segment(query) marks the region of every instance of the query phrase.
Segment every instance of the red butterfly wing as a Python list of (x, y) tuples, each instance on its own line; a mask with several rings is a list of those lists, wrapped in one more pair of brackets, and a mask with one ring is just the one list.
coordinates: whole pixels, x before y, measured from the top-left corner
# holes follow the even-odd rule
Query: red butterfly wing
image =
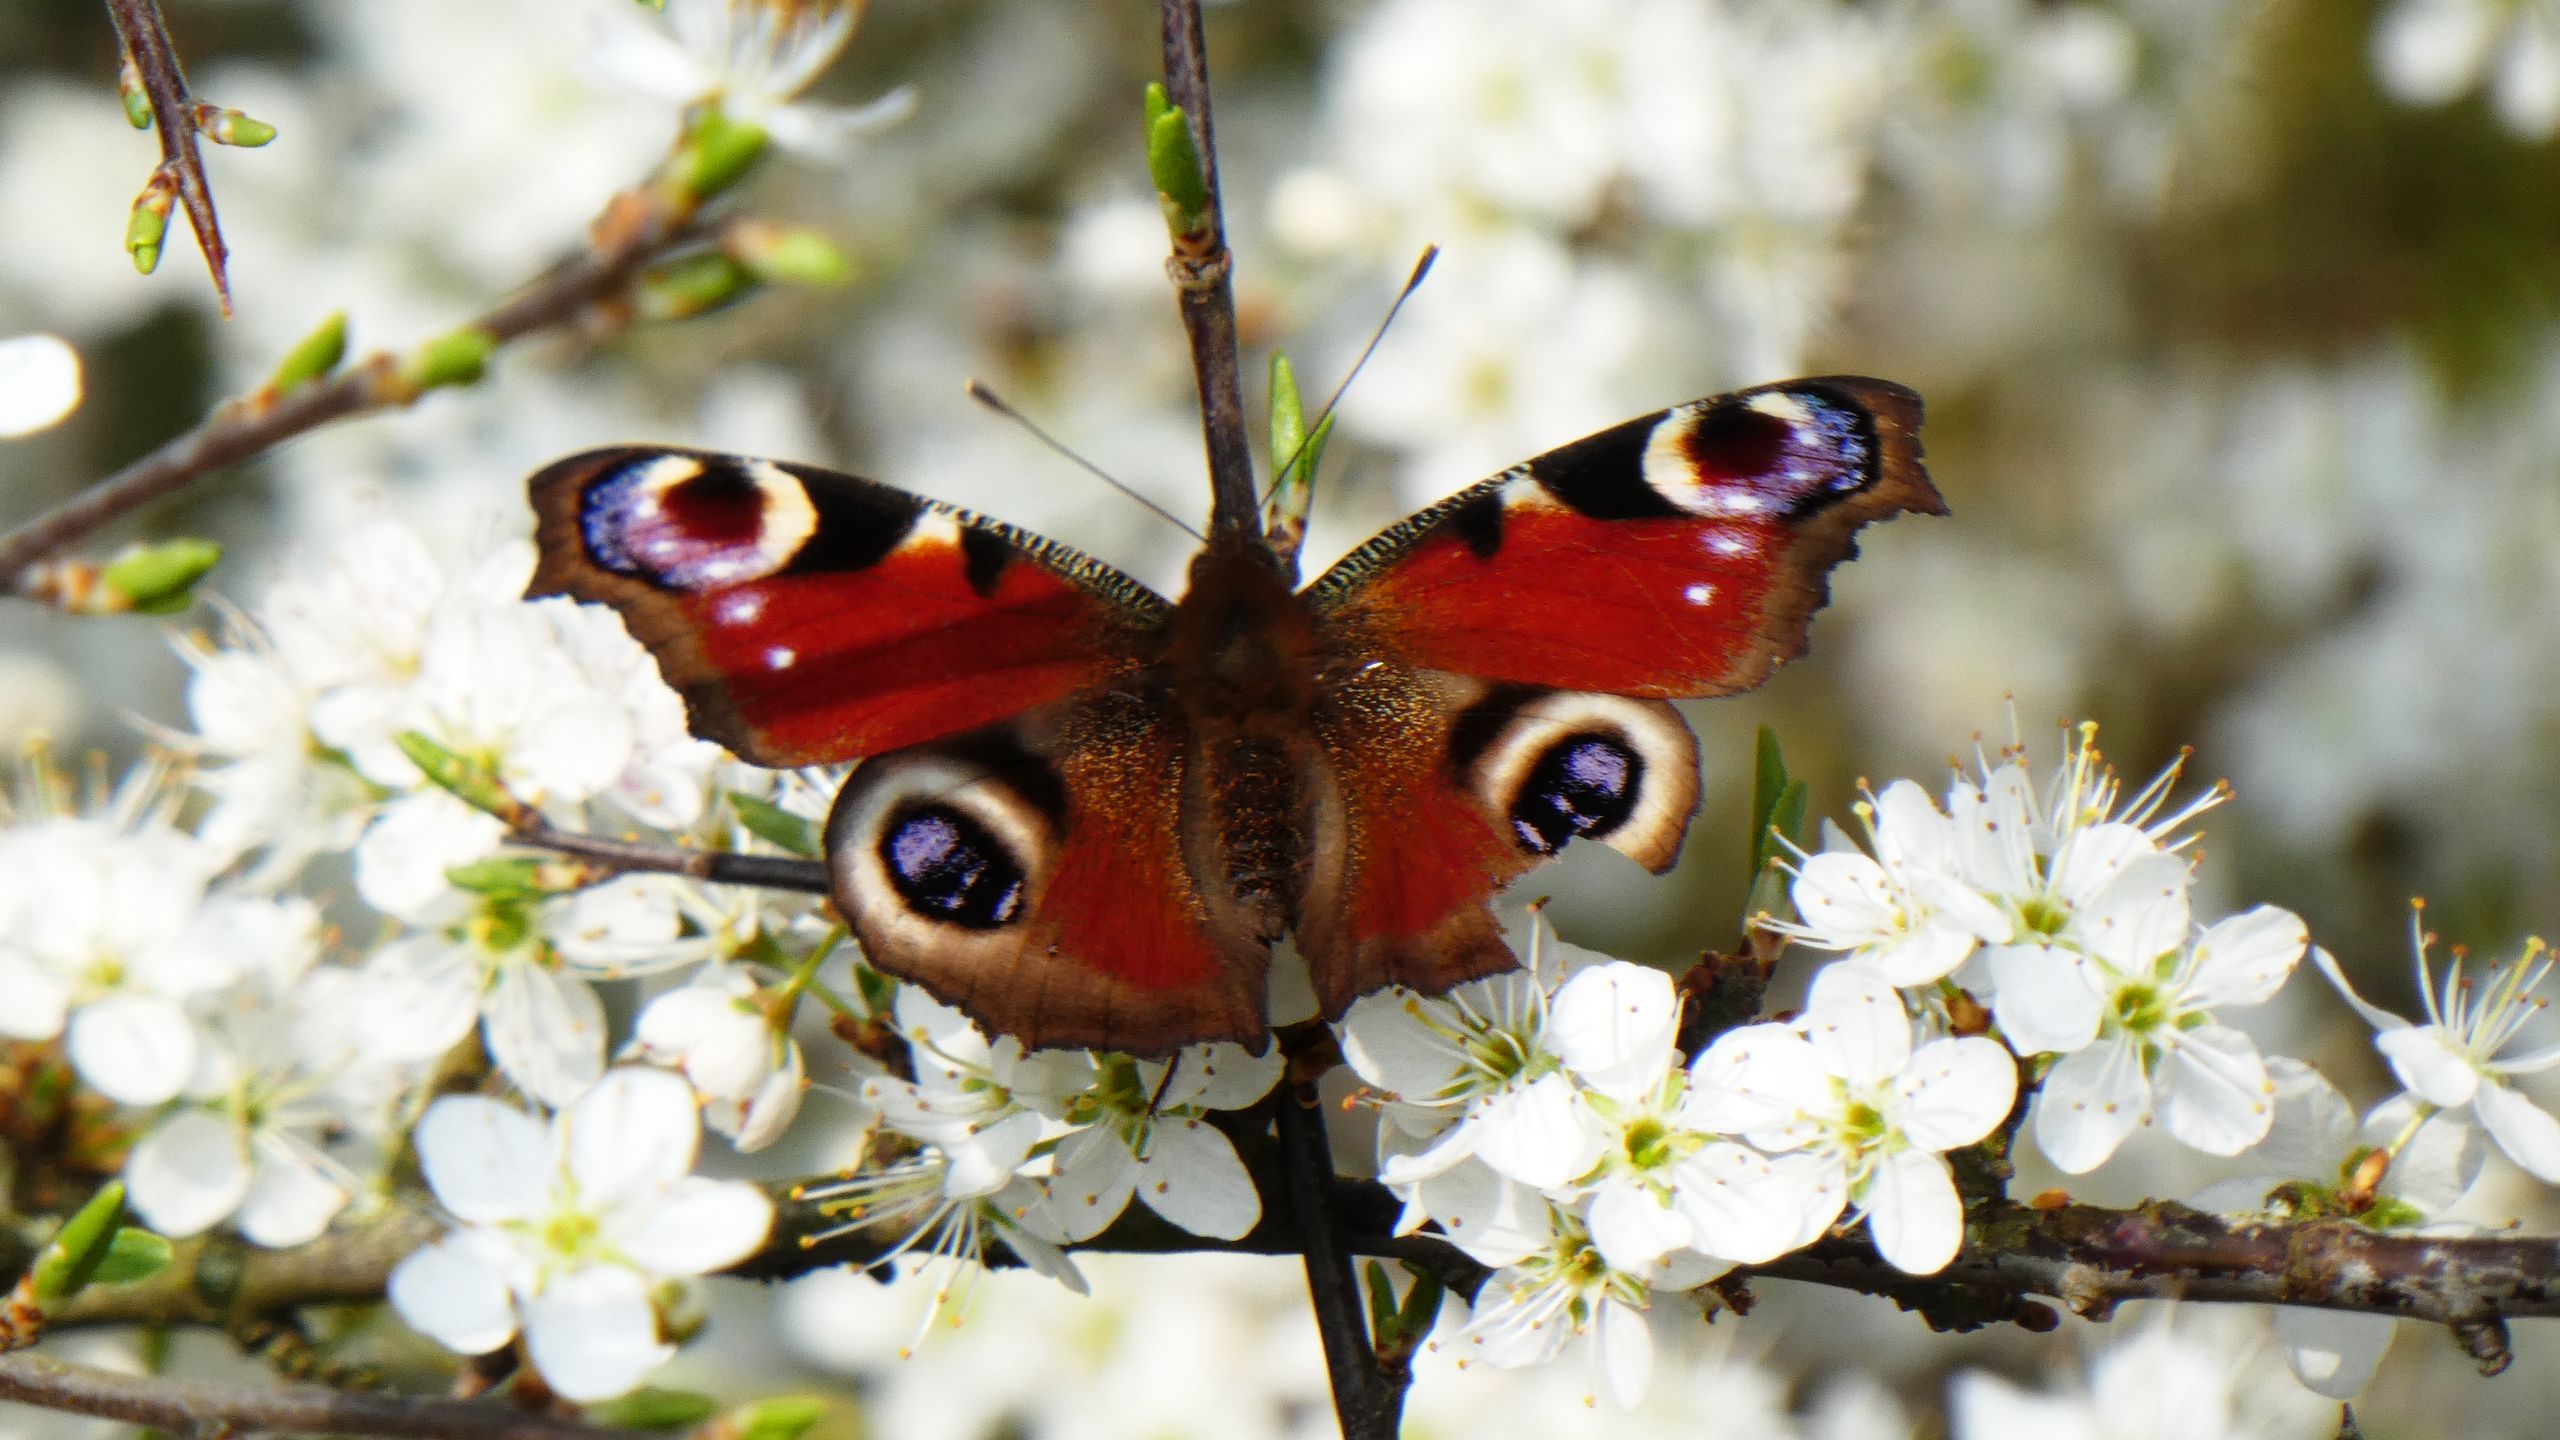
[(573, 455), (531, 478), (541, 558), (530, 592), (614, 604), (687, 702), (695, 732), (760, 765), (791, 766), (875, 755), (970, 729), (1097, 687), (1147, 662), (1169, 609), (1160, 596), (1098, 561), (1009, 526), (866, 480), (807, 466), (660, 448), (618, 448)]
[(1664, 698), (1732, 693), (1752, 687), (1803, 650), (1811, 615), (1827, 600), (1827, 571), (1852, 553), (1858, 527), (1900, 511), (1944, 513), (1919, 461), (1919, 397), (1885, 381), (1839, 377), (1786, 382), (1684, 405), (1603, 431), (1479, 484), (1385, 532), (1318, 579), (1307, 592), (1344, 652), (1386, 655), (1413, 667), (1523, 684)]
[(1901, 511), (1944, 512), (1919, 462), (1919, 398), (1887, 382), (1845, 377), (1793, 381), (1692, 403), (1627, 423), (1544, 455), (1396, 525), (1342, 561), (1306, 591), (1339, 677), (1316, 704), (1316, 735), (1333, 783), (1299, 935), (1328, 1014), (1386, 983), (1434, 992), (1509, 964), (1486, 899), (1576, 836), (1608, 843), (1659, 872), (1673, 863), (1697, 798), (1694, 737), (1663, 699), (1747, 690), (1804, 649), (1811, 616), (1827, 599), (1827, 571), (1852, 553), (1858, 527)]

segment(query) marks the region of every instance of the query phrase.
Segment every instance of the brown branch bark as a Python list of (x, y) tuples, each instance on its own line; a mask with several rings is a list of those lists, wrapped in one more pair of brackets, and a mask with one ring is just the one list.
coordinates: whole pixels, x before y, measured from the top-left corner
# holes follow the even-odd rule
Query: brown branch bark
[(342, 1392), (306, 1386), (250, 1385), (125, 1374), (66, 1362), (35, 1353), (0, 1354), (0, 1399), (152, 1427), (171, 1434), (250, 1433), (339, 1434), (454, 1440), (637, 1440), (645, 1433), (596, 1426), (518, 1409), (499, 1403)]
[(211, 276), (222, 312), (227, 318), (233, 309), (227, 279), (227, 253), (202, 162), (197, 125), (198, 105), (188, 87), (176, 51), (156, 0), (106, 0), (106, 6), (123, 50), (139, 74), (163, 155), (160, 170), (174, 185)]
[[(126, 514), (328, 423), (409, 405), (421, 391), (403, 377), (396, 357), (378, 353), (323, 379), (306, 383), (280, 396), (267, 389), (225, 402), (198, 426), (0, 537), (0, 593), (29, 594), (43, 560)], [(470, 326), (488, 335), (493, 349), (573, 320), (622, 292), (642, 268), (690, 236), (690, 213), (643, 188), (616, 196), (588, 250), (482, 315)]]

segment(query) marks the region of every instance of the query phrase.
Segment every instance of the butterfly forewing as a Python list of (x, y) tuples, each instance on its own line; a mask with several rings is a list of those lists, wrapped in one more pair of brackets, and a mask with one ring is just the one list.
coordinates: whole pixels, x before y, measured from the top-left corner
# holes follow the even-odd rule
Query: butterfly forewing
[(1170, 607), (1145, 587), (1098, 561), (1015, 528), (863, 479), (807, 466), (688, 451), (638, 447), (593, 451), (553, 463), (530, 481), (541, 558), (530, 593), (612, 603), (689, 705), (693, 731), (760, 765), (793, 766), (875, 755), (978, 727), (1102, 685), (1145, 663)]
[(1919, 464), (1917, 396), (1882, 381), (1838, 377), (1793, 381), (1695, 402), (1620, 425), (1541, 456), (1412, 517), (1355, 551), (1309, 587), (1308, 596), (1345, 649), (1397, 658), (1412, 667), (1544, 687), (1668, 698), (1734, 693), (1759, 684), (1777, 664), (1802, 653), (1811, 616), (1826, 600), (1828, 570), (1852, 553), (1859, 525), (1903, 511), (1942, 513), (1943, 505)]

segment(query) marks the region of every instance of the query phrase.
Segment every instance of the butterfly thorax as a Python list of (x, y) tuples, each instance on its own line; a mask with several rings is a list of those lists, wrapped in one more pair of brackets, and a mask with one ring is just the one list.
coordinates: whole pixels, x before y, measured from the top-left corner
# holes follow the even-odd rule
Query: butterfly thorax
[(1275, 940), (1294, 927), (1304, 888), (1317, 756), (1309, 716), (1318, 685), (1316, 622), (1277, 560), (1258, 541), (1221, 531), (1195, 560), (1187, 589), (1169, 621), (1163, 675), (1190, 735), (1183, 795), (1190, 866), (1214, 912), (1234, 906), (1234, 917), (1248, 933)]

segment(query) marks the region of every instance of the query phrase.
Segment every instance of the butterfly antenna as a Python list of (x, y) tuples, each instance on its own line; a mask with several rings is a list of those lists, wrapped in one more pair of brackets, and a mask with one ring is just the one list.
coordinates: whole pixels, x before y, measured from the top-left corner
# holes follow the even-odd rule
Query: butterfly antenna
[(976, 402), (1018, 425), (1052, 451), (1081, 468), (1191, 537), (1205, 544), (1207, 539), (1199, 530), (1154, 501), (1083, 457), (996, 395), (981, 381), (973, 377), (966, 382), (967, 394)]
[(1262, 503), (1268, 505), (1282, 478), (1288, 475), (1300, 461), (1309, 445), (1335, 410), (1349, 386), (1368, 362), (1401, 309), (1422, 283), (1440, 251), (1435, 243), (1425, 247), (1406, 281), (1351, 366), (1316, 415), (1306, 426), (1305, 436), (1280, 467), (1262, 497)]

